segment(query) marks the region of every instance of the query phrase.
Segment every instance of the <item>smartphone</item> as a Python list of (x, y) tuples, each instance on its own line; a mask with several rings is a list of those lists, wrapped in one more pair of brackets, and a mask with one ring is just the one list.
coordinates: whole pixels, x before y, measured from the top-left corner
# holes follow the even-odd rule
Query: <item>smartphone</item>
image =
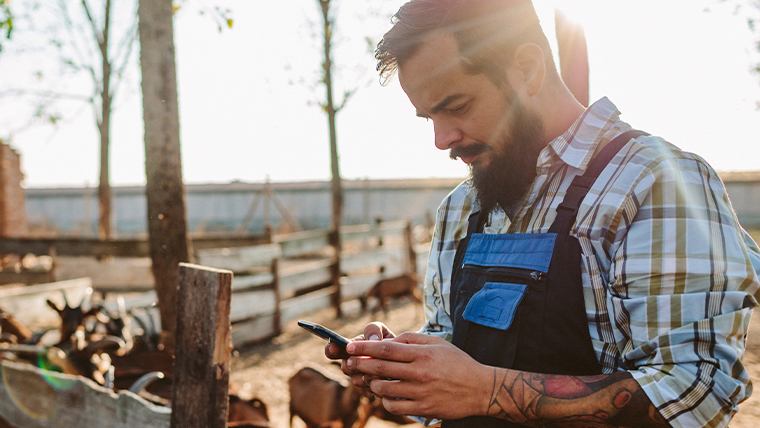
[(298, 325), (303, 328), (310, 332), (335, 344), (344, 349), (350, 341), (350, 340), (327, 328), (321, 325), (307, 321), (303, 320), (299, 320)]

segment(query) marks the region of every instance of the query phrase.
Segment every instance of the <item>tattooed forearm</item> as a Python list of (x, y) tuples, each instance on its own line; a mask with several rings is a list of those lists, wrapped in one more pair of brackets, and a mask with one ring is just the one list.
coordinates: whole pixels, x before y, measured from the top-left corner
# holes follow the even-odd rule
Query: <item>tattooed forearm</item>
[(601, 427), (633, 426), (642, 427), (668, 427), (669, 425), (654, 407), (634, 379), (627, 373), (591, 376), (572, 376), (539, 374), (505, 369), (494, 369), (494, 384), (487, 412), (488, 416), (498, 417), (529, 426), (545, 424), (550, 421), (553, 426), (564, 426), (573, 427), (580, 423)]

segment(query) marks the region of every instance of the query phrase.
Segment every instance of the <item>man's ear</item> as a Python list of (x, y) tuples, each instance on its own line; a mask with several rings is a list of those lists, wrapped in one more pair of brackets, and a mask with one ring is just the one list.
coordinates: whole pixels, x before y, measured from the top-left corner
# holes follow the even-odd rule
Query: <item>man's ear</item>
[(541, 89), (543, 84), (546, 71), (544, 57), (544, 53), (539, 45), (532, 43), (524, 43), (518, 47), (513, 55), (513, 58), (509, 66), (512, 72), (512, 77), (518, 80), (516, 83), (524, 88), (528, 96), (536, 95)]

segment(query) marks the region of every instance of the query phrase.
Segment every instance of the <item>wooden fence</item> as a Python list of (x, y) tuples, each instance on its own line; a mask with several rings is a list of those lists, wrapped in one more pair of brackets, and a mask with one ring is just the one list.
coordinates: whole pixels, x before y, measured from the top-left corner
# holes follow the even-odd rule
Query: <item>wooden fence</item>
[(345, 227), (340, 230), (343, 247), (340, 264), (343, 275), (337, 287), (331, 284), (333, 260), (329, 252), (327, 231), (311, 231), (274, 237), (274, 244), (224, 249), (202, 250), (198, 252), (199, 264), (234, 271), (230, 317), (232, 324), (232, 339), (235, 346), (279, 335), (284, 324), (299, 317), (304, 313), (323, 309), (336, 304), (333, 296), (338, 295), (342, 303), (358, 298), (380, 279), (399, 275), (406, 272), (417, 272), (424, 276), (424, 265), (427, 259), (428, 245), (415, 245), (409, 222), (398, 221), (378, 224)]
[[(341, 303), (355, 300), (382, 278), (395, 276), (407, 272), (416, 272), (423, 278), (430, 244), (415, 244), (409, 222), (395, 221), (369, 225), (347, 226), (340, 229), (343, 248), (340, 265), (344, 275), (337, 288), (331, 284), (333, 261), (328, 241), (329, 233), (325, 230), (307, 231), (272, 237), (271, 243), (246, 246), (200, 249), (196, 253), (199, 265), (233, 271), (230, 318), (232, 325), (232, 339), (235, 347), (276, 336), (287, 322), (300, 317), (303, 313), (320, 310), (335, 305), (334, 296), (339, 295)], [(141, 317), (149, 317), (154, 326), (160, 323), (157, 309), (150, 307), (158, 300), (155, 291), (150, 289), (141, 293), (130, 293), (125, 301), (127, 309), (137, 311)], [(110, 283), (104, 288), (98, 288), (98, 282), (93, 281), (95, 290), (111, 293), (131, 292), (139, 289), (130, 284), (123, 287)], [(115, 304), (107, 302), (107, 306), (115, 310)], [(116, 259), (105, 263), (116, 266)]]

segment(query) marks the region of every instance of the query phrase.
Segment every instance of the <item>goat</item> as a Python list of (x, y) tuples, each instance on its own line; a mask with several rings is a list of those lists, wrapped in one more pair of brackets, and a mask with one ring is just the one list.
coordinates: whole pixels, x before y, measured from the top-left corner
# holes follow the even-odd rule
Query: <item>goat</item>
[(167, 405), (172, 396), (173, 368), (173, 354), (163, 351), (134, 350), (125, 355), (113, 357), (112, 362), (114, 369), (115, 381), (114, 388), (118, 390), (128, 389), (152, 402), (161, 405)]
[(407, 273), (391, 278), (381, 279), (375, 284), (365, 293), (360, 298), (362, 310), (366, 310), (369, 298), (374, 297), (377, 299), (378, 303), (373, 310), (374, 314), (380, 307), (386, 314), (389, 309), (389, 298), (410, 295), (417, 303), (422, 303), (422, 293), (419, 285), (420, 279), (418, 275), (414, 273)]
[[(269, 427), (269, 419), (267, 407), (261, 399), (255, 398), (248, 400), (243, 399), (235, 393), (230, 393), (228, 405), (228, 422), (240, 424), (246, 423), (251, 426), (262, 427)], [(248, 426), (246, 425), (228, 425), (229, 426)]]
[(341, 421), (343, 427), (349, 428), (360, 418), (358, 409), (362, 398), (361, 390), (350, 383), (346, 386), (335, 380), (313, 367), (303, 367), (288, 380), (290, 395), (290, 426), (293, 427), (293, 419), (296, 415), (306, 423), (307, 428), (315, 428), (324, 426), (332, 422)]
[(8, 342), (13, 343), (27, 343), (32, 336), (32, 331), (19, 320), (10, 314), (4, 311), (0, 307), (0, 331)]
[(364, 427), (371, 416), (400, 425), (416, 423), (415, 421), (405, 416), (393, 414), (386, 410), (382, 404), (382, 399), (373, 396), (367, 401), (362, 404), (363, 411), (362, 414), (362, 418), (358, 424), (357, 422), (357, 427)]
[(84, 318), (90, 314), (84, 310), (84, 307), (89, 306), (91, 301), (92, 289), (88, 288), (86, 293), (79, 305), (75, 307), (70, 306), (65, 294), (63, 292), (64, 307), (58, 308), (57, 304), (49, 299), (46, 300), (47, 305), (55, 311), (56, 311), (61, 319), (61, 323), (59, 327), (60, 336), (58, 344), (60, 345), (68, 342), (75, 333), (79, 327), (83, 325)]
[(121, 355), (125, 352), (126, 342), (122, 337), (100, 333), (95, 333), (93, 329), (85, 327), (87, 320), (93, 317), (97, 318), (100, 308), (96, 307), (85, 308), (90, 306), (92, 290), (88, 289), (79, 306), (72, 307), (63, 293), (64, 305), (61, 309), (51, 300), (46, 301), (49, 307), (56, 311), (61, 319), (59, 330), (60, 337), (55, 347), (64, 353), (65, 357), (58, 356), (50, 362), (59, 367), (64, 373), (80, 375), (91, 379), (102, 385), (110, 385), (112, 380), (110, 374), (113, 373), (110, 354)]

